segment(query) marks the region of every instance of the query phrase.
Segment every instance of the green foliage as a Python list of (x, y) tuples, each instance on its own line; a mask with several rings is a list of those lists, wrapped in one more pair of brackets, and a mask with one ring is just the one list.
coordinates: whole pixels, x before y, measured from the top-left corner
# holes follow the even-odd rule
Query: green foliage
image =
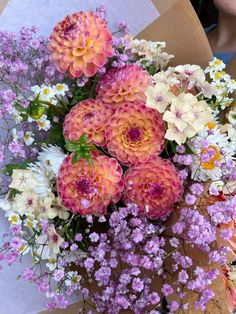
[(7, 175), (11, 176), (13, 172), (14, 169), (26, 169), (28, 166), (30, 162), (31, 161), (27, 161), (27, 160), (21, 163), (13, 164), (7, 164), (4, 170), (4, 173)]
[(87, 144), (87, 139), (85, 133), (84, 135), (83, 133), (78, 142), (68, 141), (65, 146), (66, 150), (74, 153), (72, 159), (72, 164), (74, 164), (81, 159), (83, 159), (84, 158), (87, 162), (88, 164), (92, 164), (91, 152), (95, 150), (98, 150), (95, 145), (91, 144)]

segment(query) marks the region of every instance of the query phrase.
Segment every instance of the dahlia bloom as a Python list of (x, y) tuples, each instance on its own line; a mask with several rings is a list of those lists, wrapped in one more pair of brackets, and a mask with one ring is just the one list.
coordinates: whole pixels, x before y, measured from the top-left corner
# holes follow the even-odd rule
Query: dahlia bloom
[(102, 215), (106, 213), (106, 209), (110, 202), (116, 203), (120, 198), (124, 186), (122, 178), (122, 171), (121, 167), (115, 159), (92, 152), (93, 165), (89, 165), (85, 159), (80, 159), (77, 163), (72, 164), (73, 153), (65, 158), (60, 168), (57, 181), (57, 188), (58, 194), (61, 199), (64, 206), (74, 212), (83, 215)]
[(145, 91), (148, 86), (152, 85), (151, 77), (147, 71), (142, 70), (142, 68), (138, 66), (132, 65), (128, 65), (123, 67), (115, 69), (110, 69), (101, 79), (98, 83), (96, 88), (97, 98), (101, 99), (103, 102), (111, 104), (116, 109), (121, 103), (126, 102), (132, 102), (136, 100), (146, 100)]
[(65, 118), (63, 126), (63, 130), (64, 136), (66, 140), (75, 141), (79, 139), (83, 133), (86, 134), (87, 140), (89, 143), (93, 143), (99, 146), (104, 147), (106, 143), (105, 139), (104, 130), (106, 124), (113, 112), (113, 109), (108, 105), (99, 100), (87, 99), (80, 102), (72, 108)]
[(150, 157), (161, 153), (163, 149), (164, 139), (164, 128), (162, 119), (159, 113), (155, 109), (147, 108), (143, 102), (137, 100), (132, 103), (126, 102), (119, 106), (114, 115), (110, 119), (105, 129), (105, 134), (107, 142), (107, 147), (110, 154), (118, 159), (123, 164), (128, 166), (135, 163), (147, 161)]
[(59, 72), (64, 73), (68, 71), (72, 77), (79, 77), (83, 75), (90, 77), (94, 75), (100, 67), (102, 67), (106, 62), (108, 57), (112, 57), (112, 48), (111, 44), (112, 36), (106, 26), (104, 20), (97, 16), (92, 12), (79, 12), (66, 16), (63, 21), (59, 22), (54, 28), (53, 32), (50, 36), (49, 49), (51, 53), (51, 59), (55, 64)]
[(124, 200), (125, 204), (134, 203), (138, 206), (140, 214), (144, 215), (151, 219), (157, 219), (165, 216), (172, 211), (173, 204), (179, 201), (182, 193), (182, 186), (180, 177), (177, 171), (173, 165), (169, 160), (164, 160), (158, 157), (153, 157), (148, 161), (131, 166), (129, 170), (127, 170), (124, 176), (125, 187), (124, 194)]

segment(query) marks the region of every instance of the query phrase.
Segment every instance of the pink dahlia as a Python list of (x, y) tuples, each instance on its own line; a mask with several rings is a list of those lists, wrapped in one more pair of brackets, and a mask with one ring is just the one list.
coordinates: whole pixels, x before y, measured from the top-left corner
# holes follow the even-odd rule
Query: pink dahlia
[(104, 131), (105, 126), (109, 118), (113, 114), (113, 109), (108, 105), (99, 100), (87, 99), (80, 102), (72, 108), (65, 118), (63, 126), (63, 130), (64, 136), (66, 140), (75, 141), (79, 139), (83, 133), (86, 134), (87, 140), (89, 143), (93, 143), (99, 146), (104, 147), (106, 144), (105, 138)]
[(58, 70), (63, 73), (67, 71), (73, 77), (79, 77), (83, 75), (90, 77), (96, 73), (99, 67), (102, 67), (106, 62), (108, 57), (112, 57), (112, 48), (111, 43), (112, 37), (104, 21), (92, 12), (79, 12), (66, 16), (63, 21), (59, 22), (54, 28), (53, 32), (50, 36), (49, 49), (51, 53), (51, 59), (55, 64)]
[(152, 83), (151, 81), (151, 77), (148, 72), (143, 70), (141, 67), (133, 65), (129, 65), (116, 69), (110, 69), (101, 79), (98, 83), (96, 90), (97, 98), (101, 98), (103, 102), (111, 104), (115, 109), (120, 104), (124, 102), (132, 102), (136, 100), (146, 100), (145, 91)]
[(125, 204), (134, 203), (139, 207), (140, 214), (144, 215), (151, 219), (157, 219), (165, 216), (171, 212), (173, 207), (173, 204), (179, 201), (182, 193), (182, 186), (180, 177), (177, 171), (173, 165), (169, 160), (164, 160), (158, 157), (153, 157), (148, 161), (131, 166), (126, 172), (124, 176), (125, 185), (124, 196), (124, 200)]
[(129, 165), (147, 161), (150, 157), (162, 153), (164, 142), (164, 128), (162, 119), (157, 110), (146, 107), (144, 103), (137, 100), (133, 102), (126, 102), (119, 106), (114, 114), (109, 120), (105, 129), (105, 134), (107, 143), (107, 147), (110, 154), (115, 157), (123, 164), (129, 166)]
[(106, 213), (106, 208), (111, 202), (116, 203), (120, 198), (124, 186), (122, 178), (122, 170), (120, 165), (114, 158), (110, 158), (106, 156), (93, 153), (92, 159), (94, 164), (90, 165), (83, 158), (76, 163), (72, 164), (73, 153), (65, 158), (60, 168), (57, 181), (57, 188), (58, 194), (61, 199), (64, 206), (74, 212), (83, 215), (102, 215)]

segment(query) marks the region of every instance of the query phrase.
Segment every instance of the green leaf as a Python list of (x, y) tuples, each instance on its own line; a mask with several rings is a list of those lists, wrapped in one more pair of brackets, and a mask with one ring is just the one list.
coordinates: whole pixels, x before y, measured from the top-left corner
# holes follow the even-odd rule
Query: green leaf
[(58, 145), (59, 145), (59, 143), (63, 142), (62, 146), (64, 144), (64, 140), (62, 127), (61, 124), (54, 124), (50, 129), (48, 132), (48, 142), (52, 144), (54, 143)]
[(4, 170), (5, 173), (10, 176), (12, 175), (14, 169), (25, 169), (27, 168), (29, 163), (31, 162), (29, 161), (24, 161), (24, 162), (17, 164), (7, 164)]
[(29, 116), (33, 119), (38, 119), (42, 116), (45, 111), (45, 107), (44, 107), (41, 105), (37, 103), (33, 102), (32, 102), (30, 106), (30, 108), (28, 112)]
[(194, 154), (194, 153), (188, 144), (185, 143), (184, 145), (185, 147), (185, 153), (188, 154), (192, 154), (190, 155)]
[(74, 152), (78, 150), (79, 150), (80, 145), (78, 143), (69, 141), (65, 144), (65, 147), (68, 151), (73, 152)]
[(79, 142), (82, 146), (83, 144), (86, 145), (87, 143), (87, 139), (85, 134), (83, 133), (79, 139)]
[(150, 75), (154, 75), (156, 72), (156, 66), (154, 64), (150, 64), (152, 65), (148, 66), (147, 71), (148, 71)]

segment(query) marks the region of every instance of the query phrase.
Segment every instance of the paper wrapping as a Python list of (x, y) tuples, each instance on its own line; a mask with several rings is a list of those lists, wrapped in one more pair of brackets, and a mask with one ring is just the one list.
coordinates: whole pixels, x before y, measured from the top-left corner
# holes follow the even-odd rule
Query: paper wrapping
[[(184, 64), (188, 63), (195, 64), (205, 67), (212, 58), (212, 53), (207, 38), (201, 25), (189, 1), (187, 0), (152, 0), (153, 3), (161, 15), (149, 25), (145, 29), (139, 33), (137, 37), (155, 41), (165, 41), (167, 45), (166, 51), (174, 55), (175, 57), (170, 65)], [(220, 313), (227, 314), (228, 310), (226, 306), (224, 286), (220, 277), (219, 279), (215, 280), (212, 286), (214, 288), (216, 295), (215, 297), (216, 303), (211, 302), (207, 309), (209, 313), (216, 314)], [(77, 314), (83, 303), (79, 302), (69, 306), (66, 310), (55, 310), (51, 312), (44, 311), (39, 314)], [(190, 248), (188, 253), (197, 261), (198, 265), (201, 265), (206, 268), (209, 267), (207, 259), (203, 254), (199, 255), (199, 252), (193, 250), (190, 254)], [(236, 56), (229, 65), (228, 70), (235, 78), (236, 76)], [(196, 296), (189, 293), (187, 297), (189, 303), (193, 303), (196, 297)], [(6, 0), (0, 0), (0, 13), (8, 1)], [(190, 309), (186, 313), (190, 314), (201, 313), (190, 306)], [(173, 219), (175, 220), (177, 216), (172, 216), (169, 224), (173, 223)], [(217, 302), (221, 305), (221, 309), (217, 306)]]
[(233, 58), (228, 65), (226, 70), (228, 74), (230, 74), (235, 80), (236, 78), (236, 53)]

